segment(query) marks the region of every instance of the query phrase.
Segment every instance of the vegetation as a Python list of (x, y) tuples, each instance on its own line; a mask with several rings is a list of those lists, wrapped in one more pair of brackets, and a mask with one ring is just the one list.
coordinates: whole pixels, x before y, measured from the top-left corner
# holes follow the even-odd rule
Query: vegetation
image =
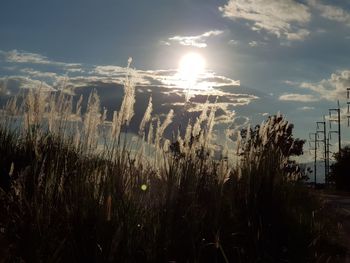
[[(336, 260), (343, 251), (335, 242), (336, 230), (317, 199), (299, 183), (300, 176), (297, 170), (285, 169), (294, 150), (296, 140), (291, 139), (292, 128), (281, 115), (269, 118), (253, 135), (250, 131), (241, 136), (239, 132), (235, 150), (226, 146), (219, 155), (213, 141), (213, 129), (215, 122), (215, 105), (205, 104), (197, 119), (189, 124), (184, 135), (178, 133), (171, 142), (162, 135), (174, 117), (171, 110), (162, 122), (158, 117), (152, 117), (152, 100), (149, 102), (136, 139), (130, 139), (125, 131), (133, 115), (134, 95), (134, 85), (131, 77), (127, 76), (125, 84), (125, 95), (119, 112), (114, 112), (112, 122), (106, 121), (106, 110), (101, 112), (98, 95), (94, 92), (90, 95), (85, 113), (81, 114), (82, 99), (78, 100), (73, 111), (73, 97), (63, 91), (57, 94), (37, 89), (10, 101), (3, 113), (0, 129), (0, 165), (1, 169), (0, 210), (0, 243), (6, 243), (5, 261), (46, 262), (284, 262), (328, 262)], [(292, 142), (289, 146), (281, 147), (280, 138)], [(299, 141), (299, 151), (303, 143)]]
[(339, 152), (334, 154), (334, 157), (336, 162), (335, 163), (331, 165), (331, 172), (332, 170), (331, 178), (336, 184), (337, 189), (340, 190), (350, 191), (350, 179), (349, 174), (350, 152), (350, 146), (345, 146), (347, 147), (342, 148), (340, 154)]

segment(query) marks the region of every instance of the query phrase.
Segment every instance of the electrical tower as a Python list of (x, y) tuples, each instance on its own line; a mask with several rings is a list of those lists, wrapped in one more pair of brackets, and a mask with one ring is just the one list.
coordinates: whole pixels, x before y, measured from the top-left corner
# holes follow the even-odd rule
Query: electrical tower
[(327, 185), (329, 181), (328, 179), (329, 177), (327, 165), (328, 165), (327, 158), (327, 137), (326, 124), (325, 117), (322, 118), (325, 119), (321, 122), (316, 122), (316, 128), (317, 140), (319, 140), (318, 138), (318, 134), (323, 134), (323, 136), (321, 140), (319, 141), (322, 141), (324, 148), (324, 162), (325, 178), (325, 182)]
[[(310, 133), (309, 136), (309, 144), (310, 150), (314, 150), (314, 186), (316, 189), (317, 181), (317, 151), (318, 141), (317, 136), (318, 138), (317, 132), (315, 133)], [(311, 147), (311, 143), (314, 143), (314, 148)]]
[(330, 146), (333, 146), (330, 143), (330, 138), (331, 132), (328, 132), (328, 135), (326, 141), (326, 166), (327, 182), (328, 186), (330, 183), (330, 155), (331, 151), (330, 150)]
[(347, 119), (348, 127), (350, 127), (350, 88), (347, 88)]
[(338, 134), (338, 131), (330, 131), (328, 132), (327, 145), (327, 160), (328, 164), (326, 165), (328, 165), (327, 170), (328, 168), (328, 175), (330, 175), (330, 154), (333, 153), (330, 149), (332, 145), (333, 146), (330, 142), (332, 141), (332, 134)]
[[(341, 153), (341, 120), (340, 105), (338, 100), (338, 108), (334, 109), (329, 109), (329, 120), (330, 130), (332, 130), (332, 122), (336, 122), (338, 124), (337, 126), (337, 130), (335, 131), (334, 132), (338, 134), (338, 146), (339, 156)], [(337, 115), (334, 117), (335, 113)]]

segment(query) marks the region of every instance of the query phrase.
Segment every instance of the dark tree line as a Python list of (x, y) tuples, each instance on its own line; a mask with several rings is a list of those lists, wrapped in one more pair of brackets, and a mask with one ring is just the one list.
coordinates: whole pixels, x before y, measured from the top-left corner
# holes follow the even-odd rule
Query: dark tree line
[(347, 146), (342, 149), (341, 149), (340, 153), (336, 153), (335, 152), (334, 157), (336, 161), (335, 163), (331, 165), (331, 178), (336, 184), (337, 189), (342, 190), (350, 191), (350, 146)]

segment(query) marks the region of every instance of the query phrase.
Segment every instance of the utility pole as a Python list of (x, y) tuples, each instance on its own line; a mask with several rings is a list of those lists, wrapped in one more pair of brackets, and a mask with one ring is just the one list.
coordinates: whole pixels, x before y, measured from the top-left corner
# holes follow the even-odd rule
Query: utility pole
[(326, 128), (326, 124), (325, 117), (322, 118), (325, 119), (321, 122), (316, 122), (317, 127), (316, 131), (317, 135), (320, 133), (324, 134), (323, 135), (323, 139), (321, 141), (323, 142), (324, 148), (324, 161), (325, 179), (325, 183), (328, 184), (328, 176), (329, 176), (327, 172), (328, 171), (327, 166), (327, 141), (326, 136), (327, 138)]

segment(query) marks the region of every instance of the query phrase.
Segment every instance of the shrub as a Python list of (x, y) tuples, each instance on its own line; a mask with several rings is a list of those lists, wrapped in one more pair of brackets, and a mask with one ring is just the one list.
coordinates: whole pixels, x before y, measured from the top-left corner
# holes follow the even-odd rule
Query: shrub
[(331, 180), (335, 181), (337, 189), (341, 190), (350, 191), (350, 179), (348, 170), (350, 159), (350, 146), (347, 146), (342, 149), (340, 153), (335, 153), (334, 156), (336, 162), (335, 163), (331, 165)]

